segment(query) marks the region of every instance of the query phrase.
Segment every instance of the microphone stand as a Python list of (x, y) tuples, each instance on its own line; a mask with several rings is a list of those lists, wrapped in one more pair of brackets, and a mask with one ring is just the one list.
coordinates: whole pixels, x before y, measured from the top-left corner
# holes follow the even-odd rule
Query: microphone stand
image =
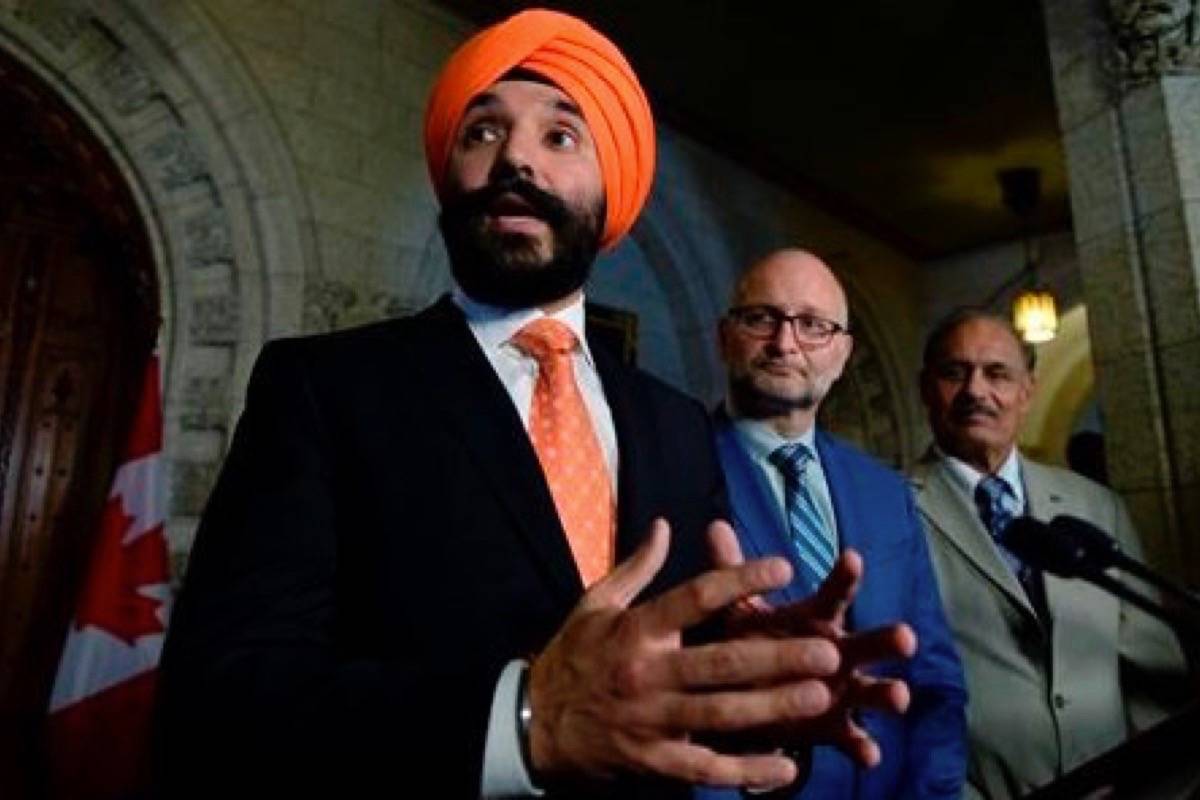
[[(1200, 599), (1182, 586), (1124, 554), (1114, 539), (1086, 521), (1067, 515), (1060, 515), (1047, 524), (1027, 517), (1014, 520), (1006, 538), (1008, 546), (1023, 560), (1053, 574), (1068, 578), (1077, 577), (1092, 583), (1168, 624), (1179, 634), (1200, 642)], [(1178, 608), (1168, 607), (1158, 600), (1136, 591), (1123, 581), (1108, 574), (1104, 571), (1114, 567), (1159, 590), (1177, 602)]]
[[(1005, 545), (1027, 564), (1064, 578), (1081, 578), (1170, 625), (1184, 645), (1200, 643), (1200, 600), (1188, 590), (1122, 553), (1118, 543), (1104, 532), (1082, 519), (1061, 515), (1047, 524), (1028, 517), (1012, 520)], [(1196, 796), (1195, 737), (1200, 727), (1200, 706), (1193, 700), (1188, 708), (1107, 753), (1097, 757), (1030, 795), (1040, 800), (1075, 800), (1086, 797), (1171, 797)], [(1179, 602), (1166, 605), (1105, 571), (1111, 568), (1120, 569), (1132, 579), (1162, 592), (1164, 597)]]
[[(1200, 640), (1200, 623), (1194, 615), (1200, 605), (1196, 598), (1185, 591), (1188, 601), (1187, 605), (1192, 614), (1184, 615), (1132, 589), (1125, 583), (1107, 574), (1101, 569), (1081, 571), (1079, 577), (1117, 596), (1169, 625), (1179, 633), (1195, 640)], [(1160, 582), (1147, 580), (1153, 585), (1161, 586)], [(1171, 583), (1165, 579), (1162, 579), (1162, 583)]]
[(1131, 574), (1149, 585), (1153, 586), (1168, 595), (1180, 601), (1190, 609), (1193, 613), (1200, 614), (1200, 598), (1180, 584), (1152, 570), (1143, 564), (1131, 558), (1117, 549), (1114, 554), (1113, 561), (1115, 566), (1124, 572)]

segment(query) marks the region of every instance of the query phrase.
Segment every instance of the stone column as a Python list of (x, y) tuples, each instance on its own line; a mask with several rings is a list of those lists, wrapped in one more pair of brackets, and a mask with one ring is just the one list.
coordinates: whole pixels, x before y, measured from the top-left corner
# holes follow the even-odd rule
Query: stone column
[(1043, 0), (1054, 84), (1067, 161), (1075, 231), (1113, 486), (1127, 498), (1152, 562), (1194, 585), (1200, 584), (1200, 81), (1197, 0)]

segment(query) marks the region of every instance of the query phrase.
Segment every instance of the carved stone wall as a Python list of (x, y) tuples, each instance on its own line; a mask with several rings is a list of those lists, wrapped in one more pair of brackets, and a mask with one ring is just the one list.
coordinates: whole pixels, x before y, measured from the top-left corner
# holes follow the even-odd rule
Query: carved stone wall
[(272, 122), (210, 27), (184, 3), (129, 2), (83, 3), (28, 0), (0, 10), (0, 47), (33, 70), (78, 113), (114, 156), (140, 207), (157, 262), (164, 325), (160, 340), (165, 359), (166, 461), (171, 476), (169, 536), (178, 557), (184, 553), (227, 442), (249, 360), (269, 334), (299, 327), (299, 302), (288, 303), (289, 292), (270, 290), (299, 284), (303, 266), (294, 189), (289, 191), (288, 161), (273, 147)]
[(1197, 0), (1113, 1), (1105, 7), (1086, 0), (1043, 0), (1051, 63), (1069, 176), (1072, 211), (1100, 411), (1104, 417), (1110, 484), (1122, 493), (1141, 532), (1149, 560), (1194, 585), (1200, 585), (1200, 540), (1192, 522), (1200, 516), (1200, 246), (1200, 125), (1200, 75), (1196, 71)]
[(1143, 82), (1167, 75), (1194, 74), (1200, 70), (1200, 50), (1197, 27), (1197, 0), (1110, 0), (1110, 23), (1112, 35), (1110, 55), (1120, 80), (1127, 83)]
[(852, 442), (881, 461), (898, 469), (904, 469), (912, 460), (909, 437), (902, 424), (902, 405), (898, 400), (895, 386), (889, 378), (889, 370), (878, 352), (872, 339), (859, 333), (856, 337), (854, 351), (840, 379), (821, 406), (819, 418), (820, 425)]

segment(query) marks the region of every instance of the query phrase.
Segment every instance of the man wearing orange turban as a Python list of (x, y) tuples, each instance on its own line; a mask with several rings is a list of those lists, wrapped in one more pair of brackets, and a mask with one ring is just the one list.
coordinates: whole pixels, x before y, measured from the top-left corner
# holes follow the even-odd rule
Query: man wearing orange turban
[[(774, 612), (755, 598), (788, 583), (791, 569), (782, 558), (743, 564), (725, 517), (724, 490), (704, 407), (588, 342), (581, 289), (598, 251), (615, 247), (634, 223), (651, 189), (655, 158), (654, 126), (646, 98), (627, 61), (610, 41), (576, 18), (541, 10), (524, 12), (480, 33), (453, 55), (431, 93), (425, 124), (426, 153), (456, 290), (420, 314), (352, 331), (269, 343), (258, 359), (234, 442), (200, 526), (162, 661), (165, 796), (210, 798), (231, 785), (276, 796), (380, 794), (440, 797), (509, 796), (543, 789), (569, 796), (687, 796), (689, 783), (772, 788), (797, 778), (797, 761), (770, 744), (759, 754), (726, 753), (700, 744), (693, 735), (792, 724), (808, 736), (845, 737), (847, 701), (892, 709), (903, 704), (903, 685), (846, 683), (861, 658), (905, 655), (913, 641), (903, 628), (860, 634), (854, 648), (844, 648), (837, 623), (858, 577), (836, 574), (816, 605)], [(681, 633), (736, 605), (744, 638), (686, 646)], [(709, 546), (722, 567), (710, 570)]]
[(656, 154), (655, 131), (649, 104), (634, 72), (620, 51), (608, 40), (579, 19), (548, 11), (532, 10), (518, 14), (476, 35), (455, 53), (436, 82), (427, 107), (425, 126), (426, 157), (431, 179), (440, 199), (445, 200), (452, 154), (462, 119), (472, 100), (514, 69), (539, 77), (561, 89), (577, 106), (592, 136), (606, 193), (607, 208), (600, 244), (611, 249), (632, 227), (650, 192), (654, 174)]

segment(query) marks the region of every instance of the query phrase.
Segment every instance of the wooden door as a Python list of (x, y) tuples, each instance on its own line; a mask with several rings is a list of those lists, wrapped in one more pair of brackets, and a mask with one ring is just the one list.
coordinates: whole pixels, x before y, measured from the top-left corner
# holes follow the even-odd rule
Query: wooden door
[(33, 798), (44, 794), (40, 741), (48, 700), (66, 630), (130, 410), (140, 369), (152, 341), (157, 300), (145, 287), (153, 271), (135, 207), (117, 169), (83, 125), (37, 78), (0, 56), (0, 188), (0, 797)]

